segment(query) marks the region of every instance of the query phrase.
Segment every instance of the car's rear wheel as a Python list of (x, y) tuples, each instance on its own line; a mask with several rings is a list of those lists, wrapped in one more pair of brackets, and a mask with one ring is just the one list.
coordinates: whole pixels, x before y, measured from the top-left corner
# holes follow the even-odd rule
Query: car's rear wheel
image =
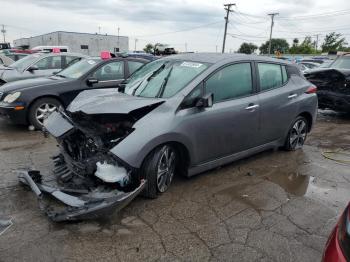
[(303, 147), (305, 141), (307, 136), (308, 128), (309, 124), (305, 117), (300, 116), (296, 118), (296, 119), (291, 126), (290, 130), (289, 130), (287, 138), (285, 144), (285, 149), (289, 151), (291, 151), (299, 149)]
[(172, 146), (168, 145), (164, 145), (157, 148), (145, 159), (141, 172), (141, 176), (147, 180), (146, 187), (142, 194), (146, 197), (152, 198), (156, 198), (160, 194), (165, 192), (169, 187), (173, 179), (175, 173), (178, 156), (176, 150)]
[(41, 98), (34, 102), (32, 106), (30, 107), (28, 119), (29, 119), (29, 123), (35, 127), (35, 129), (41, 130), (43, 127), (44, 120), (53, 112), (58, 109), (61, 105), (61, 104), (57, 99), (49, 97), (45, 97), (47, 98)]

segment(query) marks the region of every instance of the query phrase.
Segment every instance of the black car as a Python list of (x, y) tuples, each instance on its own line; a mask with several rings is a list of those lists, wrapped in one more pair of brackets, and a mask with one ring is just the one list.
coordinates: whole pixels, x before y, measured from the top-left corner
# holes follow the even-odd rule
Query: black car
[(338, 57), (331, 65), (330, 63), (329, 68), (319, 68), (307, 71), (304, 75), (308, 80), (317, 86), (318, 101), (320, 109), (330, 109), (341, 112), (350, 112), (350, 54)]
[(41, 129), (44, 121), (48, 116), (60, 106), (67, 107), (74, 98), (83, 90), (101, 88), (116, 88), (120, 83), (148, 61), (143, 59), (124, 57), (119, 57), (110, 59), (94, 58), (87, 58), (80, 61), (52, 76), (23, 80), (5, 84), (0, 87), (0, 116), (4, 117), (17, 124), (32, 124), (36, 129)]

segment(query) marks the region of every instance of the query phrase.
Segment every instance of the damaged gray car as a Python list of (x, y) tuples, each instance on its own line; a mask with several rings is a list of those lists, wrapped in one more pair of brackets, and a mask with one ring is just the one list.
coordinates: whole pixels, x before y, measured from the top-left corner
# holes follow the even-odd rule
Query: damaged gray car
[[(184, 54), (163, 58), (147, 64), (138, 70), (126, 81), (116, 89), (104, 89), (84, 91), (77, 96), (65, 111), (61, 110), (52, 114), (45, 122), (46, 131), (56, 138), (59, 146), (59, 154), (53, 157), (55, 167), (52, 174), (43, 174), (35, 170), (21, 172), (19, 176), (21, 182), (31, 187), (38, 197), (42, 208), (51, 219), (55, 221), (88, 219), (106, 215), (123, 207), (139, 194), (152, 198), (167, 191), (175, 174), (191, 176), (268, 149), (283, 147), (290, 151), (301, 148), (315, 120), (317, 105), (316, 88), (302, 76), (296, 66), (284, 61), (256, 56), (232, 54)], [(60, 205), (56, 205), (46, 199), (56, 199)]]

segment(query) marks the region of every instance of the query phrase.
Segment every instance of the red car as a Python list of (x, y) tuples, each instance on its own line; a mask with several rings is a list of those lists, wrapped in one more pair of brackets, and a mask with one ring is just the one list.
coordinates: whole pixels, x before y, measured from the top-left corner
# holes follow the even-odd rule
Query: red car
[(325, 249), (323, 256), (323, 262), (345, 262), (350, 261), (350, 202), (342, 215), (339, 220), (338, 223), (333, 230), (326, 244)]

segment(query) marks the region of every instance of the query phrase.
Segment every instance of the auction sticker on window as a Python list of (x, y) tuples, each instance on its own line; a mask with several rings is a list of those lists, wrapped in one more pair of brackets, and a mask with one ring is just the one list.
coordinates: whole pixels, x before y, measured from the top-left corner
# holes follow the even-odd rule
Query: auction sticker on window
[(183, 62), (180, 66), (195, 68), (198, 68), (202, 66), (204, 64), (193, 62)]

